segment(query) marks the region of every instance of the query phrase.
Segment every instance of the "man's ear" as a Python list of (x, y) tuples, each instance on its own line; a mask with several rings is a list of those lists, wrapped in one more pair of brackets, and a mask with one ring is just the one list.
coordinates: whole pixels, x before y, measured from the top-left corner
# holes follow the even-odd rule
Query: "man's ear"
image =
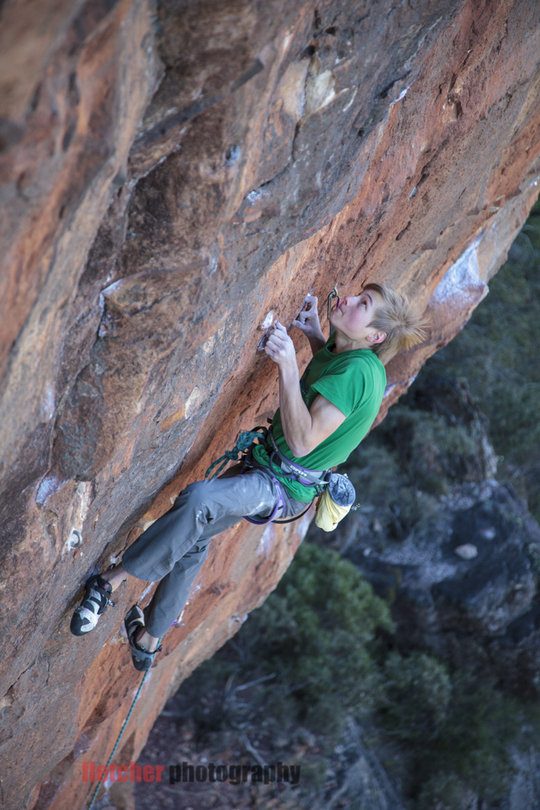
[(368, 342), (374, 345), (382, 343), (386, 340), (387, 334), (384, 332), (377, 331), (367, 335), (366, 338)]

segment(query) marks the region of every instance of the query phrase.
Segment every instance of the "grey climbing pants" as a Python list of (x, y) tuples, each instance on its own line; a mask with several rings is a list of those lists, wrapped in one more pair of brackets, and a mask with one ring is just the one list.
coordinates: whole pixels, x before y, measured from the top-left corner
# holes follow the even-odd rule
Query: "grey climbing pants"
[(276, 515), (278, 519), (296, 515), (304, 510), (308, 504), (293, 500), (265, 471), (257, 469), (241, 472), (239, 467), (216, 479), (193, 482), (179, 495), (170, 511), (153, 523), (123, 554), (123, 566), (129, 574), (146, 581), (159, 581), (159, 585), (146, 612), (146, 628), (152, 636), (161, 638), (180, 614), (188, 598), (192, 585), (206, 558), (210, 539), (238, 522), (245, 516), (263, 518), (271, 515), (280, 497), (283, 505)]

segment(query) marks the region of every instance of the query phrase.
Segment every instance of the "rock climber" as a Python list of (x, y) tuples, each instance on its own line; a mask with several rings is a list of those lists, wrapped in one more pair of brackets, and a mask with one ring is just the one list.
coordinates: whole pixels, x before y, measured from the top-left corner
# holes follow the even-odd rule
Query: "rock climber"
[(135, 668), (143, 671), (151, 667), (160, 639), (182, 612), (195, 579), (207, 555), (210, 539), (244, 518), (260, 523), (299, 516), (322, 490), (327, 471), (344, 462), (368, 432), (379, 411), (386, 384), (385, 363), (400, 350), (408, 348), (424, 339), (423, 321), (404, 296), (381, 284), (366, 284), (358, 295), (336, 296), (328, 317), (333, 331), (328, 340), (324, 337), (319, 319), (317, 298), (309, 294), (293, 324), (308, 338), (314, 356), (300, 379), (294, 344), (285, 327), (277, 321), (263, 348), (278, 368), (280, 406), (273, 419), (269, 438), (252, 446), (244, 463), (212, 480), (195, 481), (179, 494), (172, 508), (156, 521), (124, 552), (121, 564), (87, 579), (83, 601), (74, 611), (70, 630), (78, 636), (91, 632), (104, 612), (113, 593), (129, 575), (148, 582), (160, 582), (145, 612), (135, 604), (126, 616), (125, 626)]

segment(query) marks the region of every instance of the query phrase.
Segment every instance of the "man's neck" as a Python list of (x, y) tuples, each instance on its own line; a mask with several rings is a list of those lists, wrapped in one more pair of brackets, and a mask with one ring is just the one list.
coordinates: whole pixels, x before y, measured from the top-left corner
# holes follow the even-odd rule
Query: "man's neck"
[(336, 332), (333, 352), (337, 354), (342, 352), (363, 349), (371, 350), (371, 346), (367, 340), (358, 341), (354, 341), (342, 334)]

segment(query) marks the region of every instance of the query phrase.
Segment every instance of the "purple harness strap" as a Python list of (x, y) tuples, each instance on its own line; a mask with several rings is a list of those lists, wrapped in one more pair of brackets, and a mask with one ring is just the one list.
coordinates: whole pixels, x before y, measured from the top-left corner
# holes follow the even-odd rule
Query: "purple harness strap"
[(272, 478), (273, 483), (277, 486), (278, 492), (278, 497), (274, 508), (270, 516), (266, 518), (258, 519), (252, 518), (248, 516), (244, 516), (244, 519), (249, 522), (258, 525), (264, 525), (273, 521), (277, 513), (280, 508), (285, 508), (286, 504), (281, 484), (273, 475)]

